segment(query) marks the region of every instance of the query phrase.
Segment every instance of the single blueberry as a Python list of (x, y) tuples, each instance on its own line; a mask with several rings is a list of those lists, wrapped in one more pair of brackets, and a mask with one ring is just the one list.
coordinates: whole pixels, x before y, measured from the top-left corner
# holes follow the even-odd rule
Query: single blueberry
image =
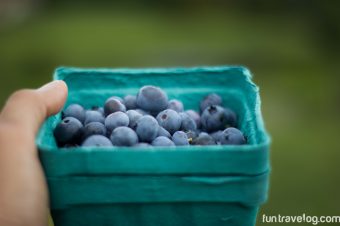
[(63, 118), (70, 117), (76, 118), (77, 119), (82, 123), (84, 123), (85, 117), (85, 110), (81, 105), (77, 104), (72, 104), (68, 106), (62, 113)]
[(198, 136), (198, 133), (194, 131), (187, 131), (185, 132), (188, 138), (189, 143), (192, 144), (194, 139)]
[(157, 110), (157, 112), (153, 111), (149, 111), (151, 112), (148, 112), (148, 114), (156, 118), (159, 113)]
[(178, 131), (174, 133), (172, 137), (172, 141), (174, 142), (176, 146), (185, 146), (189, 145), (189, 140), (186, 133), (182, 131)]
[(113, 131), (116, 128), (122, 126), (128, 126), (129, 124), (129, 118), (126, 113), (118, 111), (118, 112), (113, 113), (107, 116), (105, 120), (105, 126), (108, 131), (109, 132)]
[(136, 96), (132, 95), (126, 95), (124, 98), (124, 105), (125, 105), (127, 110), (136, 109), (137, 107), (136, 100)]
[(219, 130), (210, 134), (209, 135), (214, 139), (217, 144), (220, 144), (220, 139), (223, 132), (222, 130)]
[(116, 99), (120, 101), (122, 103), (124, 103), (124, 101), (121, 97), (117, 96), (112, 96), (108, 99)]
[(85, 125), (92, 122), (99, 122), (104, 124), (105, 119), (103, 115), (98, 111), (94, 110), (87, 110), (85, 114), (85, 120), (84, 125)]
[(71, 117), (65, 117), (61, 122), (57, 124), (56, 128), (54, 130), (54, 135), (58, 145), (64, 145), (70, 143), (70, 144), (77, 143), (81, 137), (83, 125), (82, 124), (78, 119)]
[(138, 112), (139, 111), (133, 110), (129, 110), (125, 113), (128, 115), (129, 119), (129, 127), (133, 129), (135, 129), (137, 122), (143, 115)]
[(145, 115), (149, 115), (149, 112), (145, 111), (141, 109), (135, 109), (136, 111), (144, 116)]
[(100, 135), (93, 135), (89, 137), (82, 143), (83, 148), (84, 147), (108, 147), (113, 146), (111, 142), (107, 137)]
[(166, 109), (158, 114), (157, 116), (157, 120), (160, 126), (161, 126), (165, 129), (171, 134), (172, 134), (180, 129), (182, 121), (180, 115), (175, 111), (170, 109)]
[(181, 101), (174, 99), (170, 100), (168, 103), (168, 107), (166, 108), (174, 110), (177, 112), (183, 112), (184, 108), (183, 103)]
[(197, 137), (199, 133), (199, 132), (189, 130), (189, 131), (184, 132), (187, 134), (188, 139), (192, 138), (193, 139)]
[(125, 106), (120, 100), (115, 97), (111, 97), (105, 102), (104, 107), (104, 111), (106, 116), (115, 112), (122, 111), (120, 112), (124, 112), (126, 111), (126, 107)]
[(235, 116), (231, 110), (223, 108), (223, 107), (215, 105), (214, 105), (207, 107), (203, 112), (201, 116), (201, 125), (203, 130), (207, 132), (213, 132), (218, 130), (222, 130), (230, 126), (230, 125), (234, 125), (236, 122)]
[(199, 113), (195, 112), (197, 111), (192, 110), (188, 110), (184, 112), (186, 113), (195, 121), (197, 129), (198, 128), (199, 128), (201, 124), (200, 121), (200, 117)]
[(182, 123), (181, 124), (180, 130), (184, 131), (188, 131), (190, 130), (195, 131), (197, 128), (197, 126), (194, 120), (195, 119), (193, 119), (189, 116), (190, 115), (184, 112), (183, 112), (179, 113), (179, 114), (181, 118)]
[(227, 122), (226, 127), (237, 127), (237, 116), (235, 112), (228, 108), (225, 108), (225, 111), (228, 119)]
[(168, 138), (163, 136), (160, 136), (156, 138), (152, 141), (152, 146), (175, 146), (174, 142), (172, 141)]
[(242, 132), (236, 128), (232, 127), (228, 127), (230, 128), (225, 129), (220, 136), (220, 143), (223, 145), (241, 145), (246, 143), (246, 140)]
[(61, 147), (65, 148), (75, 148), (79, 147), (79, 144), (65, 144), (65, 145)]
[(83, 139), (85, 139), (90, 136), (93, 135), (101, 135), (105, 136), (106, 134), (106, 128), (102, 123), (98, 122), (91, 122), (87, 124), (86, 124), (83, 129)]
[(197, 137), (193, 140), (193, 144), (196, 145), (214, 145), (216, 144), (213, 138), (208, 134), (204, 132), (201, 132), (198, 137)]
[(202, 113), (207, 107), (214, 105), (222, 105), (222, 98), (218, 95), (214, 93), (212, 93), (208, 95), (203, 98), (200, 103), (200, 109)]
[(92, 105), (91, 110), (99, 111), (97, 112), (99, 112), (103, 115), (105, 115), (104, 110), (104, 108), (103, 107), (93, 106)]
[(138, 143), (133, 146), (135, 147), (151, 147), (153, 146), (148, 143), (140, 142), (142, 143)]
[(136, 133), (131, 128), (127, 127), (118, 127), (114, 129), (110, 137), (111, 141), (112, 141), (113, 145), (120, 146), (132, 146), (138, 143), (138, 138)]
[(166, 137), (171, 138), (171, 134), (165, 129), (163, 127), (159, 126), (158, 131), (157, 137), (158, 136), (165, 136)]
[(144, 86), (138, 91), (136, 102), (138, 107), (146, 111), (153, 112), (159, 112), (167, 108), (168, 102), (168, 98), (166, 93), (158, 87), (152, 86)]
[(157, 121), (154, 117), (147, 115), (142, 117), (137, 121), (136, 129), (135, 129), (140, 141), (145, 142), (150, 142), (156, 138), (158, 133), (158, 128), (159, 126)]

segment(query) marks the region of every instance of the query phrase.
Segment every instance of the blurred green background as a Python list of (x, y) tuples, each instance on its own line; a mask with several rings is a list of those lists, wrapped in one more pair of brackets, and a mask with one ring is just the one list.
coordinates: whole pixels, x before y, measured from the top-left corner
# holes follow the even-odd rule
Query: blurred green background
[(273, 138), (271, 157), (272, 161), (272, 171), (270, 195), (268, 201), (261, 210), (260, 215), (300, 215), (304, 213), (311, 215), (339, 215), (340, 159), (339, 131), (340, 123), (340, 77), (338, 69), (340, 61), (340, 1), (309, 1), (305, 0), (269, 1), (262, 0), (246, 1), (206, 1), (200, 0), (172, 1), (168, 0), (160, 2), (155, 0), (129, 1), (122, 3), (108, 3), (104, 0), (90, 1), (75, 1), (1, 0), (0, 8), (0, 105), (3, 105), (7, 97), (16, 89), (37, 87), (51, 79), (54, 68), (60, 65), (86, 67), (148, 67), (240, 64), (248, 66), (253, 72), (255, 82), (261, 87), (262, 107), (266, 125)]

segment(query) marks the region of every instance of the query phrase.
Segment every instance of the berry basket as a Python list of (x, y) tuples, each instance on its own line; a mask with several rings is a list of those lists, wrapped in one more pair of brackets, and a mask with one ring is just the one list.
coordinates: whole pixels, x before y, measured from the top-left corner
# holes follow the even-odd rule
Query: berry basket
[(52, 215), (55, 225), (67, 225), (164, 226), (216, 225), (247, 226), (255, 225), (257, 212), (260, 206), (267, 199), (270, 166), (269, 161), (269, 149), (270, 139), (264, 127), (260, 109), (260, 100), (258, 87), (251, 81), (250, 71), (243, 67), (215, 67), (152, 69), (97, 69), (57, 68), (53, 79), (64, 80), (70, 89), (66, 106), (72, 103), (80, 103), (87, 108), (96, 105), (102, 105), (107, 98), (114, 95), (121, 96), (135, 93), (144, 85), (152, 85), (159, 86), (168, 93), (169, 97), (180, 99), (188, 109), (196, 109), (201, 98), (211, 92), (219, 94), (226, 105), (238, 114), (238, 126), (244, 133), (247, 138), (247, 144), (239, 146), (234, 145), (218, 146), (185, 146), (173, 148), (158, 147), (144, 148), (113, 147), (108, 149), (96, 148), (82, 148), (58, 149), (53, 134), (53, 130), (61, 117), (60, 113), (47, 119), (43, 125), (37, 138), (39, 154), (48, 182)]

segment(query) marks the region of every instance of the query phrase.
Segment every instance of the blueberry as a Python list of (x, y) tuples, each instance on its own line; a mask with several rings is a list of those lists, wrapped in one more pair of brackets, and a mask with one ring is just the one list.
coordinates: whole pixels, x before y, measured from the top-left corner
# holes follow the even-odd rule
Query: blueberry
[(200, 122), (200, 116), (196, 111), (192, 110), (188, 110), (184, 112), (186, 113), (195, 121), (197, 129), (198, 128), (199, 128), (201, 123)]
[(106, 117), (105, 121), (105, 125), (106, 129), (110, 132), (116, 128), (122, 126), (128, 126), (129, 124), (129, 118), (126, 113), (120, 112), (121, 111), (110, 114)]
[(129, 127), (133, 129), (135, 129), (137, 122), (143, 115), (138, 112), (135, 110), (129, 110), (125, 113), (128, 115), (129, 119)]
[(105, 116), (104, 109), (103, 107), (93, 106), (92, 105), (91, 110), (92, 110), (100, 112), (103, 116), (104, 114)]
[(177, 112), (183, 112), (184, 108), (183, 103), (181, 101), (174, 99), (170, 100), (168, 103), (168, 107), (166, 108), (174, 110)]
[(216, 144), (213, 138), (208, 134), (204, 132), (201, 132), (198, 137), (197, 137), (193, 140), (193, 144), (196, 145), (214, 145)]
[(195, 122), (187, 113), (183, 112), (179, 113), (179, 114), (181, 118), (181, 122), (182, 121), (180, 129), (183, 131), (188, 131), (190, 130), (195, 131), (197, 128), (197, 126)]
[(159, 112), (167, 108), (168, 102), (168, 98), (166, 93), (158, 87), (152, 86), (144, 86), (138, 91), (136, 102), (138, 107), (146, 111), (155, 112)]
[(171, 134), (172, 134), (180, 129), (182, 121), (180, 115), (175, 111), (170, 109), (166, 109), (158, 114), (157, 116), (157, 120), (160, 126), (161, 126), (165, 129)]
[(182, 131), (178, 131), (174, 133), (172, 137), (172, 141), (174, 142), (176, 146), (184, 146), (189, 145), (189, 140), (186, 134)]
[(212, 93), (208, 95), (201, 100), (200, 105), (200, 109), (202, 113), (207, 107), (214, 105), (222, 105), (222, 98), (218, 95), (214, 93)]
[(241, 145), (246, 143), (246, 140), (242, 132), (236, 128), (232, 127), (228, 127), (230, 128), (225, 129), (220, 136), (220, 143), (223, 145)]
[(136, 129), (135, 129), (140, 141), (145, 142), (150, 142), (156, 138), (158, 133), (158, 128), (159, 126), (156, 119), (154, 117), (147, 115), (142, 117), (137, 121)]
[(223, 107), (215, 105), (214, 105), (207, 107), (203, 112), (201, 116), (201, 125), (203, 130), (207, 132), (213, 132), (218, 130), (222, 130), (231, 125), (235, 125), (233, 124), (236, 123), (235, 115), (231, 110), (223, 108)]
[(226, 127), (237, 127), (237, 117), (235, 112), (228, 108), (225, 108), (226, 114), (228, 117), (226, 118), (228, 118)]
[(102, 123), (98, 122), (91, 122), (87, 124), (86, 124), (83, 129), (83, 139), (84, 139), (92, 135), (101, 135), (105, 136), (106, 134), (106, 128)]
[(76, 148), (80, 146), (77, 144), (65, 144), (65, 145), (61, 147), (66, 148)]
[(108, 99), (114, 99), (118, 100), (122, 103), (124, 103), (124, 101), (121, 97), (117, 96), (112, 96)]
[(81, 105), (77, 104), (71, 104), (62, 112), (63, 118), (70, 117), (76, 118), (77, 119), (82, 123), (84, 123), (85, 117), (85, 110)]
[(136, 111), (144, 116), (145, 115), (149, 115), (149, 113), (148, 112), (141, 109), (135, 109)]
[(111, 97), (105, 102), (104, 107), (104, 111), (106, 116), (115, 112), (122, 111), (120, 112), (124, 112), (126, 111), (126, 107), (125, 106), (119, 99), (115, 97)]
[(211, 133), (210, 136), (214, 139), (217, 144), (220, 144), (220, 138), (222, 134), (223, 131), (222, 130), (218, 130), (218, 131)]
[(147, 115), (150, 115), (156, 118), (159, 112), (157, 111), (158, 112), (152, 111), (151, 111), (147, 113), (149, 114)]
[(124, 98), (124, 105), (127, 107), (125, 108), (129, 110), (132, 109), (136, 109), (137, 107), (136, 100), (136, 96), (132, 95), (126, 95)]
[(148, 143), (140, 142), (142, 143), (138, 143), (133, 146), (135, 147), (151, 147), (153, 146)]
[(158, 136), (165, 136), (166, 137), (171, 138), (171, 134), (165, 129), (163, 127), (159, 126), (158, 131), (157, 137)]
[(193, 131), (187, 131), (185, 132), (188, 138), (188, 140), (190, 144), (194, 142), (192, 141), (198, 136), (197, 132)]
[(82, 124), (78, 119), (71, 117), (66, 117), (58, 124), (54, 130), (54, 135), (56, 140), (59, 145), (63, 145), (69, 143), (77, 143), (81, 137), (83, 125)]
[(152, 141), (152, 146), (175, 146), (174, 142), (169, 139), (169, 138), (163, 136), (159, 136), (161, 137), (158, 137)]
[(106, 137), (101, 135), (93, 135), (89, 137), (82, 143), (83, 148), (84, 147), (107, 147), (112, 146), (112, 144), (110, 140)]
[(110, 137), (111, 141), (112, 141), (113, 145), (120, 146), (132, 146), (138, 143), (138, 138), (136, 133), (131, 128), (127, 127), (118, 127), (114, 129)]
[(85, 114), (85, 121), (84, 123), (85, 125), (91, 122), (99, 122), (104, 124), (105, 119), (103, 115), (98, 111), (94, 110), (87, 110)]

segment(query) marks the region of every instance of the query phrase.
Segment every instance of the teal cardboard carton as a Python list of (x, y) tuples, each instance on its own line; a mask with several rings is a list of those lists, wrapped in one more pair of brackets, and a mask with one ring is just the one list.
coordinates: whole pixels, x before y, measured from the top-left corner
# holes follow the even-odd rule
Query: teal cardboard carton
[(61, 118), (60, 114), (48, 118), (43, 125), (37, 138), (39, 154), (46, 176), (50, 193), (52, 215), (55, 225), (66, 225), (165, 226), (215, 225), (248, 226), (254, 225), (259, 207), (267, 198), (270, 166), (269, 159), (269, 149), (270, 139), (265, 129), (260, 109), (259, 89), (251, 80), (250, 72), (245, 67), (212, 67), (153, 69), (97, 69), (57, 68), (53, 79), (65, 80), (69, 88), (69, 94), (66, 106), (72, 103), (81, 103), (84, 107), (101, 106), (108, 97), (115, 95), (120, 96), (137, 93), (138, 89), (144, 85), (152, 85), (159, 86), (167, 92), (170, 98), (177, 98), (183, 101), (186, 109), (197, 109), (201, 98), (212, 92), (222, 96), (225, 105), (234, 110), (238, 116), (238, 126), (247, 136), (247, 145), (237, 146), (187, 146), (172, 148), (139, 148), (115, 147), (107, 149), (97, 148), (76, 148), (66, 149), (58, 148), (53, 136), (53, 129)]

